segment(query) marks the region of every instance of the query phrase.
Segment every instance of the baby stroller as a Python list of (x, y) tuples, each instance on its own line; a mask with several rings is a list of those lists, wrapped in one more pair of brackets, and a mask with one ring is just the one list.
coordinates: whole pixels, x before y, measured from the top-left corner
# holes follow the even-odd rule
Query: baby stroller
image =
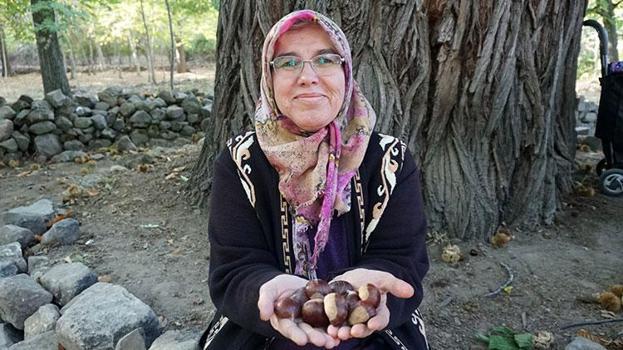
[(600, 80), (601, 92), (595, 132), (595, 136), (601, 140), (605, 158), (597, 164), (596, 171), (599, 177), (601, 190), (605, 195), (616, 196), (623, 195), (623, 62), (613, 62), (608, 64), (607, 50), (608, 40), (607, 33), (598, 21), (592, 20), (586, 20), (582, 24), (595, 28), (598, 32), (600, 44), (601, 76)]

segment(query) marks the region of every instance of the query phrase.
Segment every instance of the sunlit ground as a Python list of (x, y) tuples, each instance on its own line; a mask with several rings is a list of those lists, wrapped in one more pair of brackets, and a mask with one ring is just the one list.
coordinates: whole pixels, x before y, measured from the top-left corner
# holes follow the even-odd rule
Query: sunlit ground
[[(87, 90), (95, 93), (104, 89), (109, 86), (136, 87), (141, 91), (153, 91), (169, 88), (169, 71), (157, 70), (155, 74), (158, 85), (147, 84), (147, 71), (142, 71), (138, 74), (134, 72), (122, 72), (121, 77), (118, 71), (112, 70), (107, 70), (90, 75), (86, 73), (78, 72), (75, 79), (69, 81), (72, 90)], [(0, 95), (12, 104), (20, 95), (25, 94), (37, 99), (43, 98), (43, 87), (40, 73), (19, 74), (8, 78), (0, 78)], [(174, 73), (175, 88), (184, 91), (195, 88), (204, 93), (213, 93), (214, 72), (214, 65), (206, 67), (191, 67), (188, 73)]]

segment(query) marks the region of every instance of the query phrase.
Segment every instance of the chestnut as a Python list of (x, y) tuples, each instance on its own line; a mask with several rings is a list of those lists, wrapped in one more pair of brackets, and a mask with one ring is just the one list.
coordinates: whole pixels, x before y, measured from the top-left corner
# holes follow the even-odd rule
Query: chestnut
[(345, 294), (341, 294), (333, 292), (328, 294), (324, 298), (324, 311), (331, 325), (338, 327), (344, 324), (344, 323), (348, 317), (348, 304), (344, 295)]
[(302, 287), (294, 291), (290, 297), (292, 299), (295, 301), (301, 306), (309, 299), (306, 294), (305, 291), (304, 287)]
[(348, 322), (351, 325), (362, 323), (366, 323), (368, 320), (376, 315), (376, 309), (371, 306), (371, 305), (360, 302), (354, 309), (352, 309), (349, 315)]
[(354, 309), (360, 303), (360, 299), (357, 292), (353, 291), (348, 291), (345, 297), (349, 311)]
[(305, 293), (309, 299), (314, 299), (311, 297), (318, 293), (322, 299), (326, 294), (331, 293), (331, 289), (326, 281), (319, 279), (313, 279), (306, 283), (305, 289)]
[(380, 302), (381, 296), (380, 292), (378, 288), (372, 284), (367, 284), (360, 287), (358, 291), (359, 297), (362, 303), (369, 305), (376, 309)]
[(278, 318), (289, 319), (294, 319), (299, 317), (301, 312), (301, 304), (291, 296), (289, 297), (285, 297), (280, 299), (276, 302), (274, 307), (275, 313)]
[(301, 311), (302, 317), (303, 322), (304, 322), (315, 328), (326, 328), (329, 324), (329, 320), (325, 312), (323, 303), (323, 299), (311, 299), (304, 303)]
[(345, 294), (349, 291), (353, 291), (355, 290), (353, 286), (349, 282), (340, 280), (339, 280), (329, 283), (329, 285), (334, 293)]

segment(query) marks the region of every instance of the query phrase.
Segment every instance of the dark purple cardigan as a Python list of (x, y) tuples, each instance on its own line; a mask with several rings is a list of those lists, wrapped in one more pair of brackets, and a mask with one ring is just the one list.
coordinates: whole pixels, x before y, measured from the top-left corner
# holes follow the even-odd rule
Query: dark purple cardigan
[[(210, 253), (209, 289), (217, 313), (200, 341), (209, 344), (208, 349), (268, 349), (275, 338), (280, 336), (268, 323), (260, 320), (257, 305), (259, 286), (281, 273), (292, 273), (295, 259), (292, 254), (291, 219), (288, 208), (278, 190), (278, 175), (264, 156), (253, 133), (247, 133), (229, 141), (228, 148), (216, 159), (211, 198), (209, 225)], [(417, 308), (423, 297), (422, 280), (429, 266), (425, 243), (426, 225), (420, 187), (420, 175), (413, 159), (402, 142), (392, 137), (373, 133), (365, 156), (357, 177), (351, 182), (352, 208), (343, 218), (348, 247), (347, 268), (332, 271), (327, 275), (329, 279), (350, 269), (363, 268), (387, 271), (411, 284), (415, 289), (415, 295), (409, 299), (401, 299), (388, 296), (388, 305), (391, 315), (387, 329), (377, 334), (388, 344), (387, 349), (427, 349), (423, 322)], [(373, 207), (384, 207), (383, 215), (378, 218), (378, 209), (373, 212)], [(365, 228), (376, 225), (368, 236)]]

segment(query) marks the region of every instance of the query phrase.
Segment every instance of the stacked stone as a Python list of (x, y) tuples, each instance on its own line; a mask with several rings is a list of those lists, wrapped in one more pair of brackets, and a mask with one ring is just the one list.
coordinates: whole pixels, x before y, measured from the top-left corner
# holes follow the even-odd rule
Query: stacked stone
[(38, 161), (46, 161), (65, 151), (65, 155), (56, 159), (71, 160), (87, 149), (96, 149), (110, 146), (127, 135), (136, 146), (143, 146), (151, 144), (160, 145), (179, 139), (188, 143), (195, 134), (201, 134), (209, 124), (213, 97), (204, 95), (196, 91), (184, 93), (178, 92), (161, 91), (157, 96), (141, 95), (132, 90), (110, 87), (95, 95), (77, 92), (72, 98), (66, 96), (59, 90), (48, 93), (43, 100), (35, 100), (23, 94), (14, 104), (8, 104), (0, 97), (0, 160), (18, 159), (36, 155)]
[[(43, 199), (29, 206), (14, 208), (3, 213), (0, 218), (6, 225), (0, 227), (0, 349), (17, 350), (40, 350), (49, 349), (86, 350), (93, 349), (142, 350), (186, 350), (195, 349), (199, 333), (171, 331), (161, 335), (162, 327), (159, 319), (151, 308), (122, 287), (114, 284), (98, 282), (97, 274), (80, 262), (54, 263), (45, 255), (33, 255), (25, 259), (22, 250), (31, 248), (34, 244), (47, 245), (61, 244), (66, 245), (74, 244), (80, 237), (79, 224), (75, 219), (64, 219), (51, 225), (58, 212), (51, 200)], [(36, 244), (37, 234), (42, 237), (41, 242)]]

